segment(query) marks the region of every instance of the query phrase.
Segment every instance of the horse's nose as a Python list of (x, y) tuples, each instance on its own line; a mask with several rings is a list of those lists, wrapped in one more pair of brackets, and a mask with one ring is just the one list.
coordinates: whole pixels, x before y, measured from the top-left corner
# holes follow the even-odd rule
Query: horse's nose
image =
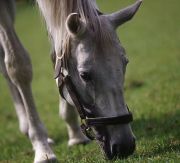
[(112, 154), (111, 152), (112, 155), (110, 155), (114, 157), (112, 158), (118, 158), (123, 159), (127, 157), (132, 154), (133, 154), (134, 151), (136, 146), (135, 143), (135, 139), (133, 136), (132, 140), (127, 142), (125, 141), (118, 144), (119, 143), (115, 144), (117, 143), (112, 144), (111, 150)]

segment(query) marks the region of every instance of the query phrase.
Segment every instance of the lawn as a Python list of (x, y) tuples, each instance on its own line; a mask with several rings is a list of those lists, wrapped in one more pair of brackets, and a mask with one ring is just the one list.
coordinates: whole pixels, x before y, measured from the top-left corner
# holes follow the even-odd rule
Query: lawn
[[(127, 68), (125, 87), (126, 96), (126, 100), (134, 115), (134, 121), (132, 124), (133, 130), (137, 138), (137, 148), (135, 154), (131, 156), (126, 160), (118, 160), (115, 162), (170, 162), (175, 163), (180, 162), (180, 7), (180, 0), (145, 0), (138, 13), (132, 21), (122, 26), (118, 31), (119, 36), (122, 43), (126, 49), (130, 62)], [(80, 146), (69, 149), (67, 146), (67, 134), (65, 124), (58, 116), (58, 92), (53, 79), (53, 70), (49, 54), (50, 48), (45, 28), (36, 8), (23, 3), (17, 5), (16, 30), (21, 40), (31, 55), (33, 65), (34, 79), (32, 84), (34, 97), (36, 101), (37, 108), (42, 120), (47, 128), (50, 136), (54, 139), (56, 143), (53, 148), (60, 162), (72, 163), (90, 163), (94, 162), (101, 163), (106, 162), (103, 158), (98, 146), (94, 142), (86, 146)], [(32, 162), (34, 156), (31, 145), (28, 139), (18, 131), (18, 123), (14, 109), (5, 80), (0, 75), (0, 163), (28, 163)], [(133, 0), (112, 0), (110, 1), (98, 0), (100, 8), (105, 12), (113, 12), (135, 1)]]

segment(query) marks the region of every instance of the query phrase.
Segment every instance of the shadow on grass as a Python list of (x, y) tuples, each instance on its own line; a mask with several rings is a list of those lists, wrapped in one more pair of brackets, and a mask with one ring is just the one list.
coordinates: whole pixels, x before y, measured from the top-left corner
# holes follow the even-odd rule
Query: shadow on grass
[[(57, 130), (52, 132), (54, 134), (51, 136), (55, 142), (55, 144), (63, 144), (64, 142), (67, 143), (68, 141), (68, 137), (67, 128), (64, 126), (59, 129), (55, 129)], [(64, 122), (63, 122), (64, 124), (66, 123)]]
[(140, 88), (144, 86), (145, 85), (144, 81), (140, 80), (131, 80), (127, 81), (125, 86), (125, 90), (129, 90), (128, 89), (130, 90)]
[(175, 112), (163, 114), (161, 116), (146, 118), (148, 119), (143, 118), (135, 120), (133, 124), (133, 129), (135, 132), (136, 137), (137, 135), (137, 140), (138, 142), (142, 141), (143, 142), (144, 140), (144, 146), (148, 145), (148, 149), (147, 147), (145, 148), (149, 150), (147, 151), (141, 151), (139, 155), (137, 156), (144, 157), (152, 157), (172, 152), (180, 152), (180, 129), (179, 131), (180, 123), (180, 111), (178, 110)]
[(158, 156), (163, 155), (165, 156), (165, 154), (173, 152), (180, 152), (180, 145), (178, 141), (177, 144), (169, 144), (171, 143), (167, 141), (166, 143), (167, 143), (166, 145), (162, 146), (160, 146), (160, 145), (155, 148), (157, 149), (153, 149), (150, 151), (146, 151), (139, 154), (138, 156), (142, 157), (146, 157), (149, 158)]

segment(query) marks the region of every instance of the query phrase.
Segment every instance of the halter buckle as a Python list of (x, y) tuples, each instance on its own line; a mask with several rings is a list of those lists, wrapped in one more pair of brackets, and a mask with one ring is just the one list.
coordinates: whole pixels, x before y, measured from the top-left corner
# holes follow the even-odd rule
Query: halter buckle
[(84, 134), (91, 140), (95, 140), (95, 136), (96, 137), (91, 127), (88, 126), (85, 119), (82, 119), (81, 122), (81, 129)]

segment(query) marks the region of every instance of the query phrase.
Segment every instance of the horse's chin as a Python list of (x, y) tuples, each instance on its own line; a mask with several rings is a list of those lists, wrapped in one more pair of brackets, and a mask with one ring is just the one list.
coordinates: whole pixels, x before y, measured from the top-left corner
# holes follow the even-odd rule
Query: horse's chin
[(105, 139), (106, 140), (101, 139), (97, 140), (97, 141), (100, 146), (102, 152), (105, 158), (105, 159), (110, 160), (114, 159), (115, 158), (112, 153), (111, 150), (110, 143)]
[(102, 147), (103, 152), (105, 159), (111, 160), (115, 159), (115, 155), (114, 157), (111, 151), (110, 147), (108, 147), (104, 144)]

